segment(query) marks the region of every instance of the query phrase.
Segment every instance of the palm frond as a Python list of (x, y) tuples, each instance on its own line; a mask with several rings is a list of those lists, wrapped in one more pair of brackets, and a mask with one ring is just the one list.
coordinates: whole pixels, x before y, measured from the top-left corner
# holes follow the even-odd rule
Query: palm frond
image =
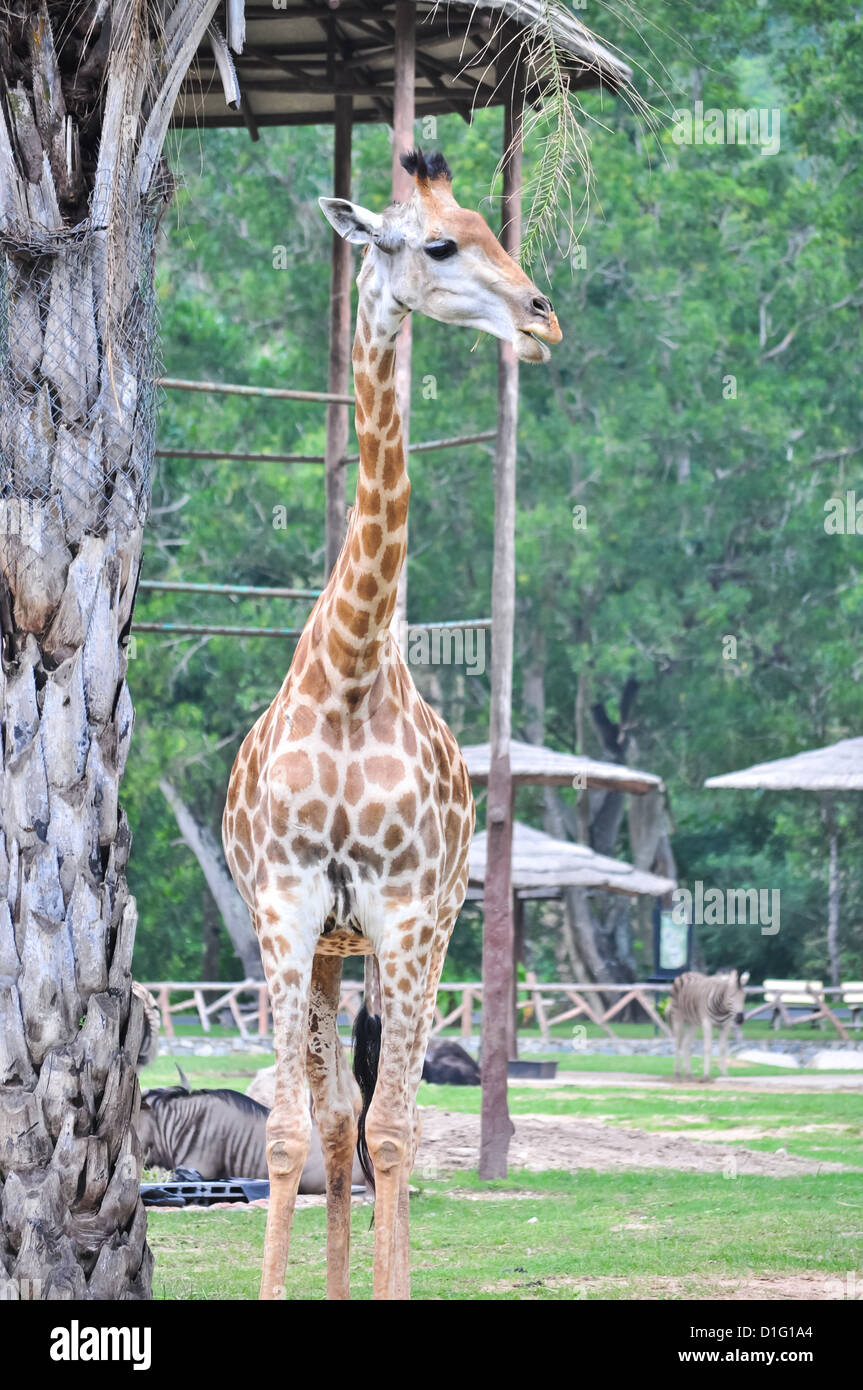
[[(568, 50), (565, 37), (575, 21), (584, 35), (616, 58), (626, 67), (642, 67), (614, 45), (592, 33), (562, 0), (539, 0), (531, 7), (531, 22), (520, 29), (518, 40), (506, 37), (503, 17), (494, 35), (507, 62), (521, 65), (523, 90), (542, 93), (539, 105), (523, 110), (521, 138), (539, 151), (538, 162), (526, 179), (523, 190), (527, 212), (519, 259), (526, 266), (545, 261), (553, 246), (565, 257), (571, 255), (589, 215), (593, 177), (590, 150), (590, 125), (603, 123), (584, 108), (572, 86), (569, 71), (584, 59)], [(616, 91), (637, 120), (642, 130), (656, 137), (665, 118), (629, 81), (620, 79)], [(606, 10), (627, 25), (643, 39), (648, 24), (631, 0), (600, 0)], [(494, 175), (497, 181), (509, 152), (505, 152)]]

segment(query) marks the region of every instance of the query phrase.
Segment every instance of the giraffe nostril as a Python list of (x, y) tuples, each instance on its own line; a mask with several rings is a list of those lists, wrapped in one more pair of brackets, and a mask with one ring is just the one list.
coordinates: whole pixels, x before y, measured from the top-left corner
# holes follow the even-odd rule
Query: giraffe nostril
[(549, 315), (552, 309), (550, 300), (543, 296), (537, 296), (532, 299), (531, 306), (535, 311), (543, 315)]

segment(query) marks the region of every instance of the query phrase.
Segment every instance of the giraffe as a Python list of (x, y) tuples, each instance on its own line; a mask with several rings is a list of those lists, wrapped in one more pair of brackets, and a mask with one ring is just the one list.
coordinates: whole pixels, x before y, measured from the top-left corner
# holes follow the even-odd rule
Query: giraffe
[[(394, 384), (395, 343), (403, 319), (411, 311), (510, 340), (520, 360), (545, 362), (562, 335), (550, 302), (506, 253), (481, 216), (457, 205), (444, 157), (415, 151), (401, 158), (415, 182), (411, 198), (378, 214), (342, 199), (319, 199), (324, 214), (341, 237), (364, 246), (353, 357), (360, 462), (357, 492), (339, 559), (305, 626), (283, 686), (239, 749), (230, 779), (223, 822), (225, 857), (254, 921), (272, 1001), (277, 1087), (266, 1134), (271, 1188), (260, 1297), (283, 1299), (291, 1222), (311, 1129), (304, 1080), (311, 1090), (327, 1174), (327, 1298), (349, 1297), (350, 1181), (360, 1119), (375, 1178), (373, 1298), (409, 1298), (408, 1183), (420, 1134), (416, 1099), (446, 946), (466, 892), (468, 850), (476, 816), (466, 767), (455, 739), (441, 718), (420, 698), (390, 628), (407, 544), (408, 480)], [(342, 960), (355, 953), (377, 957), (381, 999), (380, 1053), (373, 1094), (366, 1114), (337, 1033), (337, 1018)]]

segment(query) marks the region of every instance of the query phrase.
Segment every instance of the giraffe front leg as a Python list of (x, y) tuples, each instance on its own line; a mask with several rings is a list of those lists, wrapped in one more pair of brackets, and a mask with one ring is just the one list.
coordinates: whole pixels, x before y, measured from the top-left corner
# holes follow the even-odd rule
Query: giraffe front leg
[(411, 1136), (408, 1155), (403, 1162), (399, 1176), (393, 1243), (393, 1257), (390, 1278), (389, 1299), (407, 1301), (411, 1298), (410, 1272), (410, 1177), (413, 1171), (418, 1139), (418, 1112), (415, 1103), (412, 1107)]
[(314, 960), (310, 995), (307, 1073), (313, 1097), (326, 1174), (327, 1214), (327, 1300), (347, 1300), (349, 1296), (351, 1185), (353, 1163), (357, 1140), (357, 1118), (361, 1105), (358, 1088), (350, 1073), (337, 1029), (342, 959), (334, 956), (318, 956)]
[(408, 1093), (411, 1103), (412, 1137), (410, 1154), (403, 1166), (400, 1180), (394, 1240), (393, 1268), (391, 1278), (391, 1297), (400, 1300), (410, 1300), (409, 1207), (409, 1184), (419, 1144), (421, 1127), (416, 1097), (420, 1082), (430, 1034), (433, 1026), (439, 981), (449, 940), (455, 919), (444, 918), (436, 929), (436, 934), (431, 946), (428, 972), (423, 993), (423, 998), (411, 1050), (408, 1080)]
[(415, 1150), (415, 1085), (411, 1066), (417, 1031), (424, 1004), (427, 969), (420, 942), (425, 919), (413, 919), (386, 936), (377, 954), (380, 967), (382, 1015), (381, 1053), (375, 1092), (366, 1120), (366, 1140), (375, 1171), (375, 1225), (373, 1299), (383, 1300), (409, 1297), (409, 1177)]
[(305, 1073), (309, 994), (314, 944), (303, 939), (295, 916), (282, 906), (269, 909), (276, 919), (260, 912), (262, 959), (271, 997), (276, 1065), (275, 1100), (267, 1120), (267, 1157), (270, 1191), (260, 1295), (261, 1300), (282, 1300), (292, 1223), (299, 1182), (310, 1150), (311, 1122), (305, 1092)]

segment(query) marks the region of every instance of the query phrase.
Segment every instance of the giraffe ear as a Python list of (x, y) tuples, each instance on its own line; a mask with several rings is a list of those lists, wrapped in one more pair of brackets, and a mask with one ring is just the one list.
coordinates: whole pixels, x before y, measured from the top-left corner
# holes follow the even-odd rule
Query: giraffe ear
[(320, 197), (319, 203), (324, 215), (339, 235), (350, 243), (362, 245), (375, 244), (388, 251), (396, 249), (392, 231), (385, 232), (383, 216), (343, 199)]

